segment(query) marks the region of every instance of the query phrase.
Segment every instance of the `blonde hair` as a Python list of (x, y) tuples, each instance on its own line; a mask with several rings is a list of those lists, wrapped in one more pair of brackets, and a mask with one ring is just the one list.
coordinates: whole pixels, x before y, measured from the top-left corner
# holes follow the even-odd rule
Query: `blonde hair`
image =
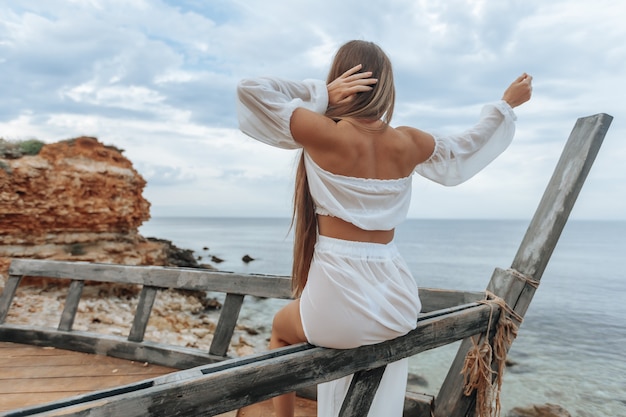
[[(348, 70), (362, 63), (362, 71), (372, 71), (372, 77), (379, 79), (372, 90), (365, 92), (357, 93), (355, 99), (341, 105), (329, 106), (325, 114), (334, 120), (349, 119), (383, 120), (383, 130), (390, 122), (393, 114), (395, 99), (395, 90), (392, 67), (389, 59), (382, 49), (374, 43), (360, 40), (353, 40), (345, 44), (337, 51), (328, 74), (327, 83), (331, 82)], [(299, 297), (306, 283), (313, 256), (314, 248), (317, 237), (317, 220), (314, 203), (309, 190), (304, 162), (304, 155), (301, 154), (296, 173), (292, 224), (294, 228), (294, 242), (292, 276), (292, 289), (294, 297)]]

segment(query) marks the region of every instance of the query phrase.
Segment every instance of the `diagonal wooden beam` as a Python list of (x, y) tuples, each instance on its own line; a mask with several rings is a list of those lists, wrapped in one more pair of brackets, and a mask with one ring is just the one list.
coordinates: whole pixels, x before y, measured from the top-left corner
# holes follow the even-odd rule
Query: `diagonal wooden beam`
[[(536, 287), (527, 283), (532, 281), (539, 283), (581, 189), (600, 148), (613, 117), (606, 114), (598, 114), (577, 120), (538, 207), (515, 256), (510, 271), (495, 270), (487, 290), (500, 297), (520, 316), (524, 316), (535, 292)], [(462, 374), (465, 358), (473, 345), (471, 339), (465, 339), (461, 344), (451, 367), (435, 401), (435, 417), (463, 417), (475, 415), (475, 396), (464, 396), (464, 379)]]
[(378, 387), (381, 381), (387, 365), (377, 368), (356, 372), (353, 377), (349, 388), (339, 413), (339, 417), (361, 417), (367, 415), (372, 403)]

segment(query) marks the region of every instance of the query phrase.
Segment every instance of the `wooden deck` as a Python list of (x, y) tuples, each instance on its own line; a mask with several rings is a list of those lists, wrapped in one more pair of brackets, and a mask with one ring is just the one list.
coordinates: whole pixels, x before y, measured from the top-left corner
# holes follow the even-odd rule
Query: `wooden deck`
[(0, 342), (0, 413), (18, 408), (45, 403), (101, 389), (110, 388), (173, 372), (177, 369), (103, 356), (52, 348), (46, 348), (6, 342)]
[[(178, 371), (178, 369), (115, 358), (60, 349), (33, 346), (8, 342), (0, 342), (0, 414), (23, 407), (38, 405), (102, 389), (111, 388)], [(216, 417), (274, 417), (271, 399), (239, 410), (223, 414)], [(316, 402), (298, 397), (295, 417), (316, 417)]]

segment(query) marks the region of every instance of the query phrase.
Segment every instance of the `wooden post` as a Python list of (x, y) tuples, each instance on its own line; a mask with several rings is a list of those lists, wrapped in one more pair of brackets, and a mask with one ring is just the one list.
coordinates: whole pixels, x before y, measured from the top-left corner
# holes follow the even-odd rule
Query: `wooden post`
[(6, 319), (7, 314), (18, 287), (22, 279), (22, 275), (10, 275), (6, 283), (3, 291), (0, 297), (0, 324), (4, 323)]
[(209, 351), (210, 355), (222, 356), (222, 357), (226, 356), (234, 330), (244, 299), (244, 295), (238, 294), (228, 293), (225, 300)]
[(71, 331), (73, 326), (78, 307), (84, 286), (85, 281), (79, 280), (73, 280), (70, 285), (66, 299), (63, 312), (59, 323), (58, 330), (65, 331)]
[[(539, 282), (584, 182), (593, 163), (613, 118), (606, 114), (599, 114), (577, 120), (549, 183), (515, 257), (509, 271), (496, 270), (487, 288), (497, 296), (503, 298), (509, 307), (523, 318), (535, 292), (534, 286), (528, 284), (528, 280)], [(435, 401), (435, 417), (459, 417), (475, 415), (475, 396), (464, 396), (464, 379), (461, 373), (466, 356), (472, 346), (471, 339), (465, 339), (461, 344), (453, 363)]]
[(157, 293), (158, 288), (156, 287), (144, 285), (141, 292), (134, 318), (132, 327), (129, 333), (128, 340), (134, 342), (142, 342), (143, 340), (151, 312)]
[(349, 388), (339, 413), (339, 417), (359, 417), (366, 416), (368, 413), (381, 380), (386, 368), (386, 364), (385, 366), (358, 372), (354, 374)]

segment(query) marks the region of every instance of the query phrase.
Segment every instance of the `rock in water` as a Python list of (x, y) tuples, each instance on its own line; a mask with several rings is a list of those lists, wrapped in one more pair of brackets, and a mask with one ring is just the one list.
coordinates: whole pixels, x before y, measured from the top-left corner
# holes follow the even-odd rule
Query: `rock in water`
[(506, 417), (571, 417), (570, 413), (559, 405), (551, 404), (547, 403), (542, 405), (535, 405), (528, 407), (516, 407), (511, 410), (507, 413)]

